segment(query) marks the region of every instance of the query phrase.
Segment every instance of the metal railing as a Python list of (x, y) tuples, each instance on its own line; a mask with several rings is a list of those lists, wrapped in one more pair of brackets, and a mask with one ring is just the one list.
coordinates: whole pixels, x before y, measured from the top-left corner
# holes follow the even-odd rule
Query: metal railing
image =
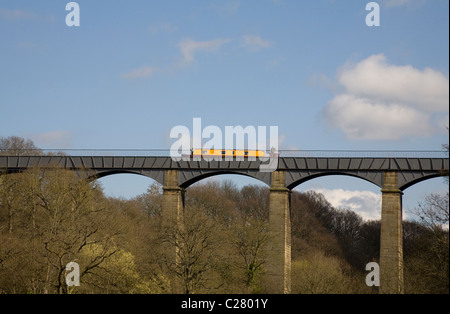
[(334, 158), (449, 158), (449, 153), (445, 151), (419, 151), (405, 150), (401, 151), (387, 150), (280, 150), (280, 157), (293, 157)]
[[(436, 151), (390, 150), (280, 150), (276, 152), (279, 157), (299, 157), (322, 158), (449, 158), (449, 152), (445, 151)], [(31, 149), (24, 150), (16, 149), (0, 149), (0, 156), (137, 156), (171, 157), (171, 149)], [(190, 151), (176, 153), (190, 155)], [(267, 156), (272, 152), (266, 151)]]

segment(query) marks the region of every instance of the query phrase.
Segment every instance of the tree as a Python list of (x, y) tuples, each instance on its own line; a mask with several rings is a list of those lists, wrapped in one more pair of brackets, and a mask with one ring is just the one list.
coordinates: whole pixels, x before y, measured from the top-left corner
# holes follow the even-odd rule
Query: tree
[(13, 288), (23, 293), (68, 293), (67, 286), (65, 282), (65, 267), (69, 262), (81, 260), (81, 252), (87, 247), (96, 244), (103, 249), (93, 251), (86, 263), (80, 264), (82, 276), (89, 271), (100, 266), (118, 251), (114, 243), (120, 231), (114, 218), (114, 214), (105, 207), (101, 191), (97, 190), (94, 182), (90, 183), (80, 178), (73, 172), (62, 170), (48, 170), (34, 169), (23, 173), (16, 177), (20, 185), (21, 198), (14, 204), (17, 218), (14, 227), (4, 242), (8, 263), (4, 263), (4, 267), (0, 272), (4, 271), (15, 284)]
[(268, 241), (269, 236), (267, 223), (263, 220), (252, 218), (248, 218), (237, 224), (233, 231), (234, 245), (243, 263), (243, 267), (245, 274), (245, 284), (251, 292), (258, 292), (259, 287), (256, 283), (257, 276), (260, 272), (265, 262), (264, 257), (264, 248)]
[[(8, 176), (2, 175), (0, 172), (0, 222), (2, 214), (5, 215), (8, 222), (8, 232), (12, 233), (14, 226), (14, 221), (18, 210), (22, 207), (20, 204), (23, 200), (23, 187), (20, 186), (23, 181), (21, 174), (12, 174)], [(37, 148), (31, 140), (27, 140), (16, 136), (12, 136), (8, 137), (0, 137), (0, 155), (16, 156), (27, 155), (37, 155), (41, 154), (41, 150)]]
[[(413, 236), (404, 239), (415, 244), (405, 248), (405, 266), (406, 272), (411, 276), (404, 276), (408, 279), (405, 285), (409, 292), (436, 293), (449, 293), (449, 287), (449, 194), (448, 190), (445, 194), (433, 193), (427, 196), (424, 201), (418, 203), (417, 208), (413, 209), (412, 213), (416, 215), (419, 219)], [(444, 143), (443, 147), (448, 153), (449, 145)], [(445, 181), (448, 185), (448, 172)]]
[(240, 192), (240, 197), (237, 206), (238, 209), (245, 217), (257, 219), (263, 221), (268, 221), (269, 211), (269, 189), (265, 187), (253, 185), (249, 185), (243, 187)]
[(293, 242), (292, 253), (293, 259), (301, 258), (309, 252), (317, 250), (326, 252), (327, 255), (331, 255), (339, 257), (343, 257), (342, 249), (330, 230), (332, 218), (330, 213), (333, 208), (326, 200), (323, 195), (312, 191), (304, 193), (294, 192), (291, 195), (291, 210), (292, 242)]
[(189, 188), (187, 194), (186, 192), (185, 201), (186, 207), (197, 208), (202, 210), (204, 214), (221, 223), (227, 227), (231, 226), (234, 222), (236, 205), (235, 201), (239, 192), (229, 181), (222, 184), (218, 182), (209, 182), (205, 184), (198, 184)]
[(305, 294), (313, 294), (352, 293), (351, 281), (346, 276), (341, 266), (341, 261), (335, 257), (327, 257), (323, 252), (317, 251), (313, 251), (299, 260), (293, 262), (292, 267), (292, 293)]
[(220, 242), (218, 236), (220, 227), (210, 216), (206, 215), (204, 208), (186, 208), (183, 216), (177, 225), (168, 226), (162, 230), (161, 242), (171, 248), (176, 248), (176, 254), (174, 261), (171, 254), (163, 256), (165, 263), (170, 274), (177, 279), (180, 284), (182, 294), (191, 294), (203, 290), (217, 289), (221, 286), (221, 282), (214, 282), (211, 270), (215, 269), (218, 262), (218, 252), (220, 249)]
[(434, 194), (427, 196), (425, 200), (419, 203), (418, 207), (413, 212), (419, 217), (420, 227), (420, 233), (416, 232), (414, 239), (414, 246), (405, 252), (405, 268), (409, 276), (404, 276), (407, 280), (407, 291), (417, 293), (448, 293), (449, 289), (449, 233), (448, 229), (449, 217), (449, 212), (448, 201), (449, 197), (448, 192), (444, 195)]
[(102, 250), (93, 251), (90, 262), (82, 266), (82, 275), (88, 270), (97, 267), (112, 255), (116, 253), (117, 249), (114, 245), (114, 239), (119, 231), (109, 229), (115, 224), (110, 213), (99, 200), (101, 195), (94, 187), (94, 183), (90, 183), (79, 178), (72, 172), (61, 170), (52, 170), (42, 174), (34, 173), (40, 176), (34, 180), (35, 184), (32, 188), (39, 216), (39, 222), (35, 228), (44, 250), (44, 259), (46, 266), (46, 273), (44, 287), (44, 291), (53, 291), (57, 293), (67, 293), (64, 276), (66, 263), (77, 260), (81, 251), (86, 247), (95, 243), (102, 246)]
[(362, 218), (353, 211), (346, 209), (334, 209), (330, 211), (330, 222), (329, 229), (336, 238), (343, 250), (345, 258), (351, 265), (363, 268), (360, 258), (361, 254), (359, 251), (359, 243), (361, 240), (361, 229), (363, 222)]
[(16, 136), (11, 136), (9, 137), (0, 137), (0, 155), (18, 156), (25, 155), (38, 155), (42, 154), (42, 151), (34, 145), (33, 141)]
[(419, 218), (425, 226), (426, 226), (431, 230), (439, 232), (443, 229), (448, 228), (449, 220), (449, 192), (445, 193), (447, 194), (442, 195), (435, 193), (428, 195), (423, 202), (419, 202), (418, 207), (414, 212)]
[(140, 204), (149, 217), (161, 217), (162, 195), (162, 187), (159, 183), (154, 183), (149, 186), (146, 193), (144, 193), (135, 197), (134, 201)]
[(24, 186), (24, 176), (21, 174), (12, 174), (8, 175), (0, 175), (0, 222), (5, 221), (8, 223), (5, 225), (0, 225), (0, 231), (5, 228), (9, 234), (12, 234), (14, 230), (16, 222), (20, 223), (18, 219), (16, 219), (24, 205), (25, 201)]

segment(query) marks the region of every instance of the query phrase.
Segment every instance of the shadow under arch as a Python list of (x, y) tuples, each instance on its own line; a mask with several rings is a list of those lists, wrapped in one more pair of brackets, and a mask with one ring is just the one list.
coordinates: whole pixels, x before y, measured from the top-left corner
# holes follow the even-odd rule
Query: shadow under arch
[(414, 185), (428, 180), (442, 177), (442, 180), (444, 177), (448, 177), (448, 173), (437, 173), (435, 174), (421, 175), (421, 177), (413, 179), (407, 180), (408, 179), (401, 180), (405, 183), (400, 183), (399, 189), (402, 191), (404, 191)]
[(118, 170), (113, 170), (97, 172), (87, 172), (86, 180), (91, 181), (89, 182), (99, 179), (114, 175), (123, 174), (127, 174), (138, 175), (150, 178), (151, 179), (162, 185), (164, 185), (164, 173), (160, 171), (143, 171), (123, 169), (116, 169)]
[(267, 173), (263, 174), (259, 172), (259, 174), (254, 175), (246, 172), (246, 173), (231, 170), (229, 171), (218, 170), (220, 171), (213, 171), (207, 172), (197, 175), (185, 180), (181, 180), (180, 187), (185, 189), (202, 180), (208, 178), (215, 176), (228, 175), (236, 175), (248, 177), (259, 181), (270, 187), (271, 175)]

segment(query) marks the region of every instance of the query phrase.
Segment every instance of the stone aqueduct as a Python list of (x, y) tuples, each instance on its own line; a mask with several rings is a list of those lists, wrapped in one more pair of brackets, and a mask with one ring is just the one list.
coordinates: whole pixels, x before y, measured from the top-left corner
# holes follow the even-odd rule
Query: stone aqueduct
[(382, 191), (380, 255), (380, 291), (384, 293), (403, 293), (403, 287), (402, 197), (404, 189), (424, 180), (441, 176), (448, 176), (449, 164), (448, 155), (444, 158), (410, 158), (326, 157), (279, 157), (277, 170), (270, 172), (260, 172), (261, 161), (257, 160), (206, 161), (202, 160), (175, 161), (168, 157), (124, 156), (0, 156), (0, 174), (19, 172), (34, 167), (46, 168), (51, 167), (70, 169), (82, 175), (86, 173), (84, 169), (89, 169), (90, 178), (98, 178), (113, 174), (124, 173), (132, 173), (147, 176), (163, 185), (163, 197), (162, 216), (167, 221), (177, 221), (183, 211), (184, 203), (184, 190), (192, 184), (206, 177), (221, 174), (240, 174), (255, 178), (267, 184), (270, 188), (269, 221), (269, 230), (272, 235), (266, 263), (267, 274), (265, 279), (269, 283), (270, 293), (290, 293), (291, 247), (290, 192), (295, 186), (313, 178), (330, 175), (347, 175), (363, 179), (377, 185)]

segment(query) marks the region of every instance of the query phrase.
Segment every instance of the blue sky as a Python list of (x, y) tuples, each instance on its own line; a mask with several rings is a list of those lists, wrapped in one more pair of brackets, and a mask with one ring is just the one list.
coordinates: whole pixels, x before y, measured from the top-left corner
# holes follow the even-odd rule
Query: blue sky
[[(16, 135), (32, 139), (40, 148), (109, 148), (124, 149), (171, 148), (170, 130), (179, 124), (192, 128), (192, 118), (201, 117), (203, 126), (279, 126), (280, 149), (417, 150), (440, 150), (443, 143), (448, 143), (449, 55), (449, 2), (445, 0), (380, 0), (380, 27), (368, 27), (365, 22), (367, 0), (248, 0), (92, 1), (80, 0), (80, 27), (68, 27), (65, 22), (67, 1), (0, 0), (0, 136)], [(346, 197), (365, 190), (379, 195), (379, 188), (330, 177), (300, 186), (302, 190), (314, 187), (330, 195)], [(115, 195), (129, 196), (143, 192), (149, 183), (146, 179), (117, 176), (103, 179), (105, 189)], [(421, 184), (420, 191), (449, 189), (440, 178)], [(406, 204), (416, 204), (416, 199), (411, 200), (405, 191)]]

